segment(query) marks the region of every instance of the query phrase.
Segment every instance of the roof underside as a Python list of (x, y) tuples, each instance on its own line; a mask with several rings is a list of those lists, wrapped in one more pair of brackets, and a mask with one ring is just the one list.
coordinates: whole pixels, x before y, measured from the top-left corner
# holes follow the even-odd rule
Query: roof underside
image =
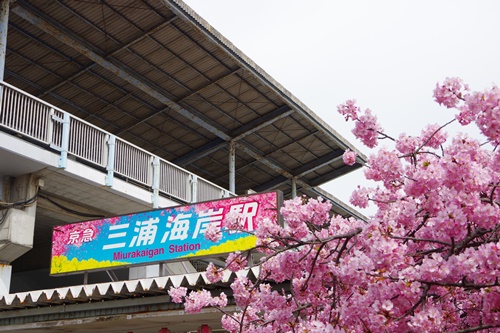
[[(179, 0), (43, 0), (31, 1), (19, 0), (10, 4), (5, 81), (34, 95), (225, 188), (229, 188), (229, 143), (233, 141), (236, 152), (236, 193), (242, 194), (249, 189), (260, 191), (279, 189), (289, 198), (292, 186), (290, 179), (295, 178), (298, 194), (317, 195), (314, 187), (360, 167), (361, 160), (353, 166), (346, 166), (342, 160), (343, 150), (353, 147), (199, 17)], [(351, 215), (344, 207), (336, 210), (343, 215)]]

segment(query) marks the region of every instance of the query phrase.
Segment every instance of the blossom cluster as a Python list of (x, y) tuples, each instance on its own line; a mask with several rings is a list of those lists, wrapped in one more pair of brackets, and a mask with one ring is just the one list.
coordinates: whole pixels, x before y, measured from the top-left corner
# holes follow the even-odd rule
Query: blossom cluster
[[(460, 79), (452, 78), (436, 86), (434, 95), (437, 102), (458, 112), (455, 117), (463, 126), (476, 124), (489, 145), (463, 133), (449, 139), (445, 131), (446, 125), (429, 125), (417, 136), (387, 136), (368, 109), (363, 114), (353, 99), (338, 107), (339, 112), (355, 125), (355, 135), (370, 148), (376, 147), (380, 138), (394, 138), (394, 149), (382, 148), (374, 152), (367, 160), (364, 176), (379, 183), (375, 188), (358, 187), (350, 199), (355, 206), (365, 207), (372, 201), (377, 207), (376, 213), (366, 221), (330, 215), (331, 203), (320, 199), (299, 197), (286, 201), (281, 209), (284, 226), (271, 219), (261, 220), (255, 233), (258, 239), (255, 251), (260, 253), (259, 276), (254, 279), (240, 274), (231, 284), (232, 296), (240, 310), (234, 313), (225, 313), (222, 322), (224, 329), (231, 333), (320, 332), (338, 333), (343, 332), (500, 332), (500, 153), (495, 149), (500, 141), (500, 91), (497, 87), (481, 92), (472, 92)], [(170, 294), (173, 301), (183, 302), (187, 311), (195, 311), (204, 306), (222, 307), (227, 299), (220, 295), (213, 296), (202, 290), (188, 293), (181, 288), (173, 288)], [(245, 268), (248, 253), (234, 253), (229, 256), (225, 267), (208, 266), (207, 277), (212, 282), (220, 281), (224, 268), (236, 272)], [(356, 156), (350, 151), (343, 156), (346, 164), (354, 163)]]

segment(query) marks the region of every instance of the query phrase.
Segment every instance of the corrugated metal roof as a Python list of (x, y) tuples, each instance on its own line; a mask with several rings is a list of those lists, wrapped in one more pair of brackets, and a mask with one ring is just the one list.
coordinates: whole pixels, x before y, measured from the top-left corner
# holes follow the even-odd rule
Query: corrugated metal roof
[[(289, 198), (292, 190), (291, 179), (297, 179), (298, 194), (317, 195), (315, 187), (361, 166), (363, 155), (353, 167), (344, 165), (341, 156), (346, 148), (356, 149), (180, 0), (41, 1), (17, 0), (11, 4), (8, 35), (5, 80), (10, 83), (151, 152), (179, 165), (225, 188), (229, 188), (229, 142), (236, 142), (236, 193), (242, 194), (249, 189), (260, 191), (279, 189)], [(335, 210), (346, 217), (354, 212), (341, 203)]]

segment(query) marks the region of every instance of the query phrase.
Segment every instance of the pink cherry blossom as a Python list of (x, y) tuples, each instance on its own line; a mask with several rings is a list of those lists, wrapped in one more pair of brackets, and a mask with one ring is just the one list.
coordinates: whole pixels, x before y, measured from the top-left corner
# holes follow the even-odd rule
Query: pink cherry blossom
[(243, 227), (242, 220), (243, 220), (238, 212), (236, 210), (234, 211), (230, 211), (227, 215), (226, 213), (226, 218), (224, 227), (229, 230), (243, 230), (244, 225)]
[(221, 229), (220, 226), (219, 226), (214, 223), (210, 223), (206, 229), (205, 232), (205, 238), (213, 242), (218, 242), (222, 237)]
[(178, 303), (182, 302), (183, 298), (184, 297), (185, 297), (187, 292), (187, 288), (183, 287), (179, 287), (175, 288), (172, 287), (168, 292), (168, 294), (172, 297), (172, 301), (176, 303)]
[(425, 146), (437, 149), (446, 141), (447, 137), (447, 133), (442, 130), (438, 124), (429, 125), (422, 130), (421, 138), (423, 142), (421, 144)]
[(382, 130), (381, 126), (377, 122), (376, 116), (372, 115), (371, 110), (366, 109), (364, 114), (360, 116), (358, 120), (355, 124), (355, 127), (352, 131), (353, 134), (365, 144), (368, 148), (374, 148), (378, 143), (378, 138), (379, 134)]
[(351, 195), (350, 202), (354, 205), (361, 208), (365, 208), (368, 207), (370, 190), (365, 188), (362, 188), (358, 186), (356, 190), (355, 189)]
[[(231, 333), (400, 332), (500, 332), (500, 162), (500, 154), (497, 146), (500, 142), (500, 91), (496, 87), (480, 92), (470, 92), (461, 79), (451, 78), (436, 87), (434, 95), (437, 102), (456, 111), (455, 119), (463, 126), (477, 126), (482, 136), (481, 141), (463, 133), (449, 139), (445, 131), (449, 123), (428, 125), (416, 136), (386, 134), (368, 109), (363, 114), (352, 99), (337, 109), (349, 121), (353, 121), (355, 135), (368, 147), (375, 147), (381, 137), (395, 142), (394, 149), (386, 147), (375, 150), (368, 159), (364, 177), (377, 182), (373, 188), (358, 187), (351, 196), (351, 203), (359, 207), (366, 207), (370, 201), (376, 205), (377, 211), (365, 221), (330, 214), (332, 203), (319, 198), (298, 197), (286, 201), (280, 210), (283, 226), (272, 216), (259, 220), (255, 233), (257, 244), (255, 252), (229, 253), (225, 266), (233, 272), (230, 288), (238, 310), (232, 313), (220, 308), (227, 306), (227, 296), (198, 289), (187, 294), (185, 288), (172, 288), (169, 293), (173, 302), (183, 302), (187, 312), (199, 311), (204, 307), (216, 307), (225, 313), (222, 319), (223, 328)], [(206, 277), (211, 281), (220, 281), (222, 269), (209, 264)], [(249, 273), (246, 260), (251, 257), (260, 270)], [(238, 215), (230, 218), (226, 228), (238, 227)], [(356, 160), (348, 150), (343, 156), (346, 165)]]
[(357, 155), (356, 152), (355, 152), (348, 149), (344, 152), (343, 156), (343, 160), (346, 165), (353, 165), (355, 164)]
[(189, 294), (185, 299), (184, 306), (186, 313), (196, 313), (200, 311), (204, 307), (211, 305), (213, 299), (209, 291), (205, 290), (197, 290), (199, 291), (194, 291)]
[(206, 276), (208, 280), (212, 283), (215, 283), (220, 281), (221, 280), (222, 280), (224, 274), (222, 269), (215, 267), (215, 265), (211, 262), (210, 262), (207, 267), (206, 272)]
[(419, 137), (416, 137), (408, 136), (404, 133), (401, 133), (396, 141), (396, 150), (405, 155), (413, 154), (419, 147), (421, 144)]
[(227, 258), (226, 263), (226, 268), (231, 271), (235, 272), (241, 270), (245, 268), (247, 264), (247, 260), (244, 256), (243, 257), (239, 251), (235, 251), (237, 252), (230, 253)]
[(463, 92), (468, 90), (468, 86), (463, 84), (463, 81), (459, 78), (447, 78), (443, 84), (436, 84), (436, 87), (434, 91), (434, 96), (436, 101), (440, 104), (444, 105), (449, 108), (455, 108), (459, 102), (463, 97)]
[(365, 175), (367, 179), (378, 181), (383, 181), (387, 184), (402, 181), (403, 165), (398, 153), (394, 151), (392, 151), (382, 148), (376, 154), (369, 156), (368, 163), (369, 167), (365, 169)]
[(351, 119), (356, 120), (358, 119), (358, 112), (360, 112), (359, 108), (356, 104), (356, 100), (348, 100), (346, 103), (338, 106), (337, 109), (340, 114), (344, 115), (346, 120), (349, 120), (349, 118), (353, 118)]

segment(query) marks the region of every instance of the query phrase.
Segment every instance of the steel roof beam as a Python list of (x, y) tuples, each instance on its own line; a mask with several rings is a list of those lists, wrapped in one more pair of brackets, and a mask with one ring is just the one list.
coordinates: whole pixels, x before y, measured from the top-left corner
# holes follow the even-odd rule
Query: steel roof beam
[[(219, 79), (212, 80), (199, 70), (192, 65), (178, 54), (169, 49), (152, 36), (152, 33), (145, 33), (144, 37), (148, 38), (157, 44), (161, 47), (166, 49), (179, 60), (202, 76), (210, 82), (208, 85), (216, 83)], [(72, 10), (66, 5), (58, 1), (59, 3), (67, 8), (76, 16), (80, 18), (97, 30), (109, 37), (117, 44), (121, 44), (122, 43), (107, 32), (96, 26), (96, 25)], [(160, 68), (146, 60), (142, 59), (150, 65), (176, 83), (180, 86), (189, 91), (191, 96), (196, 91), (194, 91), (180, 82)], [(104, 1), (103, 4), (112, 11), (127, 21), (133, 26), (140, 31), (142, 31), (136, 24), (125, 17), (113, 7)], [(126, 49), (137, 56), (136, 52), (129, 48), (129, 46), (137, 41), (144, 39), (141, 37), (111, 53), (111, 57), (119, 51)], [(186, 39), (188, 36), (174, 25), (171, 26), (180, 32)], [(235, 70), (231, 70), (229, 74), (225, 74), (223, 78), (231, 74)], [(169, 24), (175, 20), (172, 18), (168, 20)], [(161, 17), (154, 9), (153, 11)], [(215, 59), (220, 63), (222, 62), (218, 59)], [(239, 66), (237, 70), (241, 69)], [(177, 19), (177, 16), (173, 17)], [(225, 67), (229, 69), (226, 65)], [(201, 46), (197, 43), (198, 46)]]
[(166, 96), (167, 94), (154, 84), (147, 81), (143, 78), (138, 77), (138, 75), (121, 64), (119, 65), (108, 60), (94, 51), (82, 41), (78, 40), (75, 36), (70, 36), (68, 32), (65, 32), (51, 23), (37, 15), (20, 6), (18, 2), (18, 5), (11, 9), (16, 14), (58, 40), (76, 50), (98, 64), (136, 87), (200, 126), (222, 138), (228, 141), (232, 138), (228, 134), (189, 111), (183, 108)]
[(189, 7), (182, 2), (174, 0), (162, 0), (163, 3), (191, 23), (202, 33), (209, 39), (232, 55), (237, 62), (250, 73), (261, 81), (265, 85), (280, 96), (299, 113), (316, 125), (317, 129), (343, 149), (350, 149), (358, 153), (358, 158), (365, 163), (366, 157), (348, 142), (315, 114), (304, 105), (294, 96), (277, 82), (245, 55), (228, 40)]
[[(250, 122), (231, 132), (230, 134), (235, 141), (239, 140), (250, 134), (251, 134), (262, 128), (267, 126), (278, 120), (288, 116), (294, 112), (289, 106), (285, 105), (269, 113)], [(226, 141), (218, 138), (213, 141), (200, 147), (197, 149), (181, 157), (176, 159), (172, 162), (177, 165), (184, 166), (202, 158), (221, 148), (226, 148)]]
[[(134, 119), (134, 124), (142, 121), (131, 113), (117, 106), (116, 103), (118, 103), (123, 99), (132, 95), (132, 93), (124, 91), (125, 95), (116, 100), (112, 102), (107, 101), (98, 96), (87, 91), (90, 95), (94, 96), (95, 99), (107, 105), (100, 110), (103, 112), (111, 107), (113, 107)], [(33, 60), (15, 51), (9, 51), (35, 66), (60, 78), (62, 78), (41, 65)], [(81, 90), (86, 90), (77, 84), (73, 82), (68, 82)], [(150, 127), (160, 132), (162, 131), (150, 124), (146, 124)], [(128, 130), (123, 128), (119, 133), (121, 134)], [(152, 105), (148, 105), (150, 108), (155, 109)], [(90, 117), (95, 115), (93, 113), (87, 116)], [(64, 102), (62, 99), (58, 98), (60, 101)], [(106, 121), (107, 124), (111, 124), (110, 122)], [(157, 114), (156, 110), (153, 114)], [(56, 97), (53, 93), (52, 96)], [(83, 118), (85, 120), (89, 118)]]
[(233, 136), (233, 140), (236, 141), (243, 139), (244, 137), (254, 133), (262, 128), (270, 125), (278, 120), (287, 117), (292, 114), (296, 110), (292, 110), (288, 105), (285, 105), (246, 124), (235, 130), (231, 132), (231, 136)]
[(257, 192), (262, 192), (271, 190), (291, 180), (284, 176), (279, 175), (281, 176), (276, 177), (270, 181), (267, 182), (259, 185), (251, 189)]
[[(47, 95), (50, 95), (62, 101), (60, 98), (57, 98), (58, 94), (52, 94), (52, 91), (68, 83), (74, 85), (80, 89), (84, 90), (73, 82), (72, 81), (81, 75), (87, 72), (106, 82), (111, 85), (115, 84), (92, 70), (96, 63), (92, 63), (91, 65), (85, 66), (77, 61), (77, 60), (67, 56), (59, 50), (54, 48), (39, 40), (31, 34), (11, 23), (10, 27), (23, 34), (43, 46), (46, 47), (53, 52), (68, 60), (76, 63), (84, 69), (69, 77), (49, 89), (44, 89), (40, 86), (38, 90), (42, 91), (37, 97), (41, 98)], [(158, 110), (154, 106), (132, 93), (115, 85), (116, 89), (144, 104), (154, 110)], [(9, 51), (23, 58), (34, 65), (39, 67), (48, 72), (52, 73), (52, 72), (36, 63), (35, 61), (28, 59), (24, 56), (12, 50)], [(114, 106), (118, 109), (123, 112), (132, 116), (131, 114), (121, 108)], [(113, 125), (113, 124), (103, 119), (101, 119), (105, 124)], [(111, 103), (105, 100), (105, 104), (109, 104)], [(97, 99), (101, 98), (93, 94)], [(160, 112), (165, 110), (169, 108), (164, 108)], [(112, 104), (116, 103), (118, 101), (114, 101)], [(58, 77), (62, 79), (59, 75)]]
[(220, 138), (214, 140), (174, 160), (171, 162), (180, 166), (184, 166), (189, 164), (206, 156), (218, 150), (227, 146), (227, 142)]
[[(112, 56), (117, 53), (125, 49), (129, 49), (129, 47), (138, 42), (142, 40), (152, 34), (160, 30), (166, 26), (170, 24), (179, 17), (175, 16), (171, 18), (146, 32), (141, 36), (122, 46), (117, 50), (113, 51), (109, 56)], [(54, 90), (61, 86), (86, 72), (89, 72), (97, 76), (99, 76), (90, 70), (97, 65), (95, 62), (90, 65), (84, 66), (80, 64), (83, 68), (82, 70), (56, 85), (50, 88), (47, 92)], [(70, 11), (79, 17), (81, 17), (75, 13), (72, 10)], [(95, 28), (102, 32), (98, 27), (92, 26)], [(60, 54), (59, 50), (52, 50), (54, 51)], [(64, 5), (59, 1), (57, 2), (61, 5)], [(75, 61), (74, 59), (70, 59), (71, 61)], [(139, 100), (136, 96), (133, 97)], [(81, 19), (86, 21), (83, 17)]]
[[(93, 52), (97, 52), (104, 60), (104, 57), (111, 58), (117, 53), (125, 49), (132, 53), (138, 55), (128, 48), (132, 45), (153, 33), (163, 27), (172, 23), (177, 17), (173, 17), (147, 32), (140, 37), (132, 41), (109, 54), (106, 54), (100, 49), (96, 51), (96, 47), (92, 45), (89, 45), (78, 37), (73, 35), (69, 37), (74, 39), (79, 43)], [(121, 91), (126, 94), (129, 94), (140, 102), (149, 106), (150, 108), (155, 109), (145, 101), (131, 93), (116, 85), (109, 80), (91, 70), (91, 68), (100, 63), (94, 62), (94, 63), (86, 67), (81, 71), (65, 81), (63, 82), (65, 83), (74, 78), (80, 75), (80, 73), (87, 71), (91, 73), (109, 84), (114, 85), (116, 89)], [(36, 13), (31, 15), (39, 15), (48, 25), (52, 25), (57, 29), (63, 31), (63, 29), (57, 27), (58, 23), (49, 23), (50, 19), (44, 16), (44, 14), (39, 12), (24, 1), (18, 1)], [(78, 17), (94, 28), (102, 33), (105, 33), (100, 28), (95, 26), (85, 18), (66, 7), (74, 15)], [(59, 50), (40, 42), (37, 38), (28, 35), (33, 39), (55, 52), (68, 59), (66, 55), (65, 55)], [(189, 88), (185, 87), (179, 82), (169, 76), (172, 80), (182, 86), (189, 91)], [(108, 35), (115, 43), (119, 44), (120, 42), (108, 34)], [(79, 50), (75, 49), (92, 60), (86, 53), (83, 53)], [(173, 97), (164, 92), (169, 98)], [(73, 59), (69, 59), (70, 60), (79, 63)], [(81, 63), (80, 66), (84, 67)], [(164, 73), (165, 75), (169, 75)]]
[(292, 171), (296, 178), (306, 174), (316, 170), (328, 164), (338, 161), (342, 156), (344, 151), (341, 148), (336, 150), (315, 160), (303, 165), (299, 168)]
[[(122, 91), (126, 94), (113, 102), (110, 102), (103, 99), (101, 97), (91, 93), (83, 88), (77, 84), (73, 82), (68, 82), (73, 85), (79, 89), (86, 91), (88, 94), (93, 96), (97, 100), (102, 102), (106, 106), (100, 110), (103, 112), (111, 107), (113, 107), (127, 115), (135, 119), (134, 124), (141, 120), (134, 115), (127, 111), (117, 106), (116, 103), (120, 102), (123, 99), (133, 94), (129, 93), (131, 92)], [(33, 65), (57, 77), (62, 79), (62, 77), (58, 75), (44, 67), (40, 64), (22, 54), (20, 54), (16, 51), (11, 50), (9, 51)], [(153, 125), (147, 124), (152, 128), (156, 129)], [(152, 105), (148, 105), (150, 108), (155, 109)], [(82, 119), (86, 120), (85, 118)], [(119, 132), (122, 133), (123, 131)], [(108, 123), (110, 122), (105, 122)]]
[[(340, 159), (343, 154), (343, 150), (339, 149), (306, 164), (301, 167), (291, 171), (295, 178), (297, 178), (320, 168), (327, 164), (332, 163)], [(281, 176), (277, 177), (271, 181), (263, 184), (254, 189), (259, 192), (272, 189), (290, 180), (285, 177)], [(319, 183), (314, 186), (320, 185)], [(320, 179), (317, 180), (320, 181)]]
[[(202, 90), (221, 80), (222, 80), (232, 75), (241, 69), (242, 68), (237, 68), (227, 73), (226, 73), (222, 75), (218, 78), (206, 85), (197, 89), (197, 90), (183, 97), (179, 100), (176, 102), (178, 103), (189, 98), (190, 97), (198, 93)], [(120, 135), (127, 131), (148, 120), (168, 110), (168, 107), (157, 111), (151, 114), (137, 122), (126, 128), (121, 132), (115, 135)]]
[[(169, 98), (167, 93), (153, 83), (142, 77), (122, 64), (114, 62), (95, 52), (92, 48), (83, 41), (66, 30), (59, 28), (57, 23), (49, 22), (50, 18), (42, 18), (43, 14), (39, 13), (35, 14), (20, 5), (25, 3), (20, 1), (12, 8), (12, 12), (29, 22), (48, 34), (87, 57), (98, 64), (151, 96), (193, 122), (226, 141), (230, 141), (232, 137), (216, 126), (201, 118), (197, 115), (181, 106)], [(248, 155), (254, 158), (274, 171), (288, 178), (294, 177), (290, 172), (279, 166), (279, 163), (261, 155), (239, 142), (236, 142), (236, 149), (244, 152)], [(297, 185), (307, 188), (311, 186), (300, 180), (297, 180)], [(30, 10), (36, 11), (34, 8)]]

